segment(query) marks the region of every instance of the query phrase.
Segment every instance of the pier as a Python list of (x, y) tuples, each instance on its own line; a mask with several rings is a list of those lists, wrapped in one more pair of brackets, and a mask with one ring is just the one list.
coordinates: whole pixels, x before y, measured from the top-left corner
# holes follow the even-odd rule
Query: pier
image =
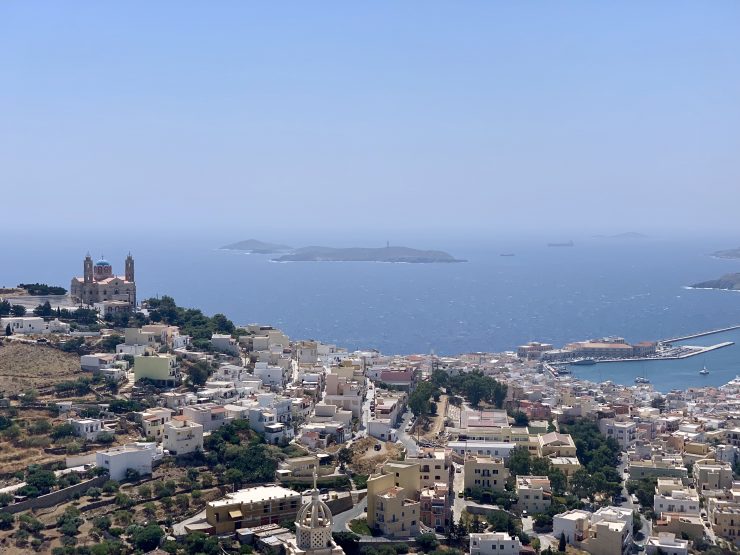
[(692, 334), (684, 336), (661, 340), (660, 343), (670, 343), (682, 341), (700, 337), (702, 337), (734, 330), (740, 329), (740, 324), (735, 325), (723, 328)]

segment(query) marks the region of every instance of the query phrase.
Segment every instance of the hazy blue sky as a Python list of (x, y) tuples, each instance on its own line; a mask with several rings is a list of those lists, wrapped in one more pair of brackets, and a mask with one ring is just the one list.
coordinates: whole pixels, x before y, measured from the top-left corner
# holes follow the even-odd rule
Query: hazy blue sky
[(338, 230), (389, 231), (541, 230), (559, 227), (611, 232), (631, 230), (740, 231), (740, 2), (424, 2), (104, 2), (3, 2), (0, 6), (0, 185), (4, 230), (59, 224), (70, 230), (128, 219), (149, 227), (197, 227), (237, 239), (254, 236), (268, 239)]

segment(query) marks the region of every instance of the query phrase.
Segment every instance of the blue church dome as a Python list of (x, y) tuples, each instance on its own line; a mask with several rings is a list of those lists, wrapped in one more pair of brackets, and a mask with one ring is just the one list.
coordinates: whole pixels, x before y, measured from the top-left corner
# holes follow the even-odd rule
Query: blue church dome
[(99, 260), (95, 263), (95, 266), (110, 266), (110, 263), (103, 259)]

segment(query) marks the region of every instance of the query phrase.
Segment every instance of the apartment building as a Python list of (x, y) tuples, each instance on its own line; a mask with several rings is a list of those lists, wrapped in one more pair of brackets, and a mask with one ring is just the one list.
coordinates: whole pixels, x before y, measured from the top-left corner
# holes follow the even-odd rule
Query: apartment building
[(693, 469), (693, 475), (697, 491), (701, 492), (709, 490), (715, 490), (732, 489), (733, 481), (733, 474), (731, 465), (727, 463), (717, 462), (709, 460), (704, 460), (694, 464)]
[(179, 369), (179, 365), (175, 356), (167, 354), (151, 355), (150, 356), (142, 355), (134, 357), (134, 368), (135, 382), (143, 379), (147, 379), (158, 385), (169, 387), (173, 387), (179, 385), (181, 380)]
[(505, 467), (503, 458), (484, 455), (471, 455), (464, 461), (464, 487), (466, 492), (470, 492), (475, 488), (488, 489), (499, 492), (504, 490), (505, 485), (509, 475), (509, 470)]
[(644, 461), (630, 461), (628, 468), (629, 469), (630, 479), (637, 480), (645, 478), (674, 477), (685, 479), (688, 477), (688, 472), (680, 455), (665, 455), (655, 454), (650, 460)]
[(164, 432), (162, 440), (162, 447), (174, 455), (181, 455), (203, 449), (203, 426), (195, 422), (188, 421), (185, 416), (175, 416), (168, 422), (164, 424)]
[(699, 515), (701, 511), (700, 507), (699, 498), (696, 492), (684, 486), (682, 481), (677, 478), (658, 478), (654, 498), (654, 512), (659, 515), (664, 512), (673, 513), (683, 513)]
[(520, 512), (526, 511), (530, 514), (535, 514), (546, 511), (551, 502), (552, 492), (549, 478), (546, 476), (516, 476), (516, 490), (518, 498), (517, 507)]
[(182, 410), (182, 415), (189, 421), (200, 424), (203, 428), (203, 432), (211, 432), (232, 421), (227, 415), (224, 407), (213, 403), (185, 406)]
[(379, 491), (373, 495), (372, 511), (372, 518), (371, 513), (370, 499), (368, 499), (368, 525), (372, 521), (372, 526), (378, 529), (385, 537), (414, 537), (419, 534), (419, 524), (421, 517), (421, 508), (420, 501), (413, 499), (405, 488), (391, 484), (395, 481), (393, 475), (380, 476), (378, 486), (389, 485)]
[(637, 432), (638, 426), (637, 422), (624, 420), (617, 420), (610, 418), (604, 418), (599, 421), (599, 428), (602, 434), (609, 438), (613, 438), (620, 446), (622, 450), (627, 450), (635, 444), (637, 440)]
[(142, 427), (143, 437), (152, 439), (160, 443), (164, 434), (164, 425), (170, 421), (174, 410), (167, 408), (153, 408), (135, 413), (138, 420)]
[(296, 516), (301, 505), (301, 494), (295, 491), (275, 485), (264, 485), (244, 489), (228, 494), (225, 498), (207, 503), (206, 508), (206, 520), (216, 534), (233, 534), (237, 529), (272, 524), (278, 524), (285, 520), (293, 520)]

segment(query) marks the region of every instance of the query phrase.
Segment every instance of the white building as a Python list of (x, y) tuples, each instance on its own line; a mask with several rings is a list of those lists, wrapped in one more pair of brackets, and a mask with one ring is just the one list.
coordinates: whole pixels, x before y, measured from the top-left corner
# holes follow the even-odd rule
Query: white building
[(654, 510), (657, 515), (664, 512), (675, 513), (683, 513), (697, 515), (701, 512), (698, 493), (684, 486), (681, 480), (677, 478), (658, 478), (654, 498)]
[(240, 351), (236, 340), (227, 334), (212, 334), (211, 345), (214, 351), (225, 353), (236, 356), (238, 356)]
[(23, 316), (25, 317), (8, 317), (0, 319), (0, 324), (3, 335), (9, 325), (13, 334), (38, 334), (61, 333), (69, 333), (70, 329), (69, 324), (64, 323), (56, 319), (47, 322), (41, 317)]
[(163, 449), (169, 451), (171, 454), (180, 455), (203, 449), (203, 426), (197, 423), (188, 421), (182, 416), (175, 416), (172, 420), (164, 424), (164, 434), (162, 442)]
[(485, 455), (504, 458), (506, 461), (509, 457), (510, 453), (517, 445), (516, 443), (489, 441), (451, 441), (447, 445), (452, 451), (462, 456), (466, 454), (481, 455)]
[(270, 365), (266, 362), (255, 362), (254, 376), (262, 380), (262, 383), (266, 386), (278, 388), (283, 388), (285, 385), (285, 379), (283, 367)]
[(155, 459), (161, 457), (161, 452), (157, 451), (156, 443), (132, 443), (96, 452), (96, 466), (109, 470), (109, 477), (113, 480), (119, 481), (125, 479), (127, 470), (131, 469), (142, 475), (152, 474), (152, 464)]
[(609, 438), (615, 439), (622, 449), (626, 451), (636, 443), (637, 439), (637, 423), (632, 421), (620, 421), (609, 418), (599, 420), (599, 428), (602, 434)]
[(688, 555), (688, 540), (679, 539), (675, 537), (675, 533), (661, 532), (657, 537), (653, 536), (649, 537), (645, 545), (645, 550), (647, 555)]
[(503, 532), (493, 532), (489, 533), (470, 533), (469, 550), (471, 555), (519, 555), (522, 545), (518, 537), (513, 537)]
[(87, 419), (69, 419), (68, 423), (74, 426), (76, 435), (91, 441), (95, 441), (100, 433), (106, 432), (109, 430), (104, 429), (101, 419), (85, 418)]

